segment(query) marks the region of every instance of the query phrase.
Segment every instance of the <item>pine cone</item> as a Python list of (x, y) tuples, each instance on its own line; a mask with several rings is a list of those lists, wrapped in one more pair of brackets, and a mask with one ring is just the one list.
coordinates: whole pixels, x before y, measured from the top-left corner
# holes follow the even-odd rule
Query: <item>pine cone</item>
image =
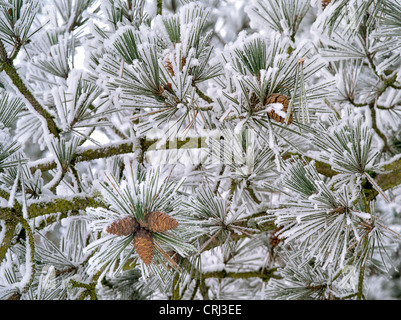
[[(267, 99), (265, 104), (266, 106), (270, 104), (276, 103), (280, 103), (283, 105), (282, 112), (287, 113), (289, 102), (288, 98), (284, 95), (276, 93), (270, 95)], [(268, 112), (269, 117), (273, 119), (278, 122), (285, 123), (285, 117), (282, 116), (276, 113), (274, 109), (272, 109), (272, 110)], [(291, 124), (293, 120), (293, 115), (291, 114), (288, 121), (288, 124)]]
[(153, 256), (153, 251), (154, 247), (153, 242), (153, 237), (150, 232), (143, 228), (140, 228), (137, 232), (134, 237), (133, 244), (136, 251), (139, 256), (143, 262), (147, 265), (148, 265), (152, 262)]
[(131, 235), (136, 233), (140, 226), (137, 220), (132, 216), (126, 216), (126, 217), (118, 219), (112, 222), (106, 229), (108, 233), (120, 236), (126, 236)]
[(325, 10), (325, 9), (331, 2), (331, 0), (322, 0), (322, 9)]
[[(174, 76), (175, 73), (174, 72), (172, 63), (169, 58), (170, 57), (166, 57), (166, 59), (164, 61), (165, 66), (168, 71), (169, 71), (172, 76)], [(184, 56), (182, 56), (181, 59), (181, 67), (184, 67), (186, 60)], [(174, 59), (176, 59), (176, 53), (174, 53)]]
[(175, 228), (178, 226), (178, 222), (174, 218), (167, 214), (158, 210), (154, 211), (146, 214), (144, 226), (151, 232), (164, 232)]
[(21, 296), (19, 293), (15, 293), (11, 295), (5, 300), (20, 300)]

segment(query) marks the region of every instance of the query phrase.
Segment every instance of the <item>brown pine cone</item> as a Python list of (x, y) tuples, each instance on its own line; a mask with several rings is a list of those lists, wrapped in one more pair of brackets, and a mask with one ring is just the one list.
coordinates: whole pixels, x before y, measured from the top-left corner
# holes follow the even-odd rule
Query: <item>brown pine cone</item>
[[(175, 73), (174, 72), (172, 63), (169, 58), (170, 57), (166, 57), (165, 61), (164, 59), (164, 64), (166, 68), (173, 77)], [(184, 67), (186, 60), (184, 56), (182, 56), (181, 59), (181, 67)], [(174, 53), (174, 59), (176, 59), (176, 53)]]
[(20, 300), (21, 296), (19, 293), (13, 293), (13, 294), (9, 296), (6, 300)]
[[(276, 103), (280, 103), (283, 105), (282, 112), (287, 113), (289, 102), (288, 98), (284, 95), (283, 94), (273, 93), (267, 99), (265, 104), (266, 106), (270, 104)], [(285, 117), (282, 116), (276, 113), (274, 109), (272, 109), (272, 110), (268, 112), (269, 117), (273, 119), (278, 122), (285, 123)], [(293, 115), (291, 114), (288, 121), (288, 124), (291, 124), (293, 120)]]
[(131, 216), (127, 216), (122, 218), (121, 218), (114, 221), (108, 226), (107, 226), (106, 230), (108, 233), (120, 236), (126, 236), (131, 235), (136, 233), (140, 226), (138, 222), (135, 217)]
[(172, 76), (174, 76), (174, 72), (172, 64), (169, 58), (166, 58), (164, 62), (164, 64), (166, 68)]
[(322, 9), (325, 10), (325, 9), (331, 2), (331, 0), (322, 0)]
[(148, 265), (152, 262), (153, 256), (154, 245), (153, 244), (153, 237), (150, 232), (143, 228), (140, 228), (135, 235), (134, 238), (133, 242), (132, 242), (137, 253), (143, 262), (147, 265)]
[(156, 211), (150, 212), (146, 214), (144, 226), (151, 232), (164, 232), (175, 228), (178, 226), (178, 222), (174, 218), (167, 214), (161, 211), (157, 210)]

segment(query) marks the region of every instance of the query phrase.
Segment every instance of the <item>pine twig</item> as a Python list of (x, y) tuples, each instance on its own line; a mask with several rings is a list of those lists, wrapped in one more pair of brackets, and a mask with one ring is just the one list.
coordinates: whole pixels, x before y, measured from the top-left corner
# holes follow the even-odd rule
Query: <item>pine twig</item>
[(7, 58), (5, 60), (4, 57), (5, 51), (3, 51), (4, 47), (0, 39), (0, 66), (2, 70), (6, 73), (14, 85), (18, 90), (23, 97), (28, 101), (36, 112), (45, 119), (50, 133), (57, 137), (58, 137), (60, 132), (55, 123), (51, 115), (45, 109), (36, 99), (26, 86), (22, 80), (11, 60)]
[(96, 282), (89, 284), (79, 282), (73, 279), (70, 280), (71, 285), (75, 288), (80, 288), (84, 289), (83, 291), (78, 298), (78, 300), (83, 300), (88, 296), (90, 296), (90, 299), (93, 300), (97, 300), (97, 297), (95, 289), (96, 285)]
[(19, 221), (24, 229), (28, 237), (27, 242), (29, 247), (30, 253), (30, 258), (29, 265), (27, 260), (26, 264), (27, 268), (31, 268), (31, 270), (27, 270), (24, 272), (30, 272), (29, 279), (23, 289), (22, 287), (22, 292), (27, 292), (33, 282), (35, 275), (36, 268), (35, 267), (35, 242), (32, 230), (27, 220), (26, 220), (21, 216), (19, 220)]
[(7, 220), (5, 223), (5, 230), (1, 245), (0, 246), (0, 263), (2, 262), (5, 257), (8, 250), (11, 245), (14, 235), (15, 229), (17, 225), (17, 221), (13, 219), (11, 220)]
[(277, 270), (277, 268), (274, 268), (266, 270), (268, 269), (263, 270), (263, 273), (261, 270), (257, 271), (234, 272), (228, 272), (224, 270), (220, 271), (214, 271), (203, 273), (202, 275), (205, 279), (210, 278), (214, 278), (221, 279), (226, 278), (239, 279), (256, 278), (260, 278), (264, 281), (267, 281), (272, 278), (278, 279), (282, 278), (279, 276), (274, 274)]

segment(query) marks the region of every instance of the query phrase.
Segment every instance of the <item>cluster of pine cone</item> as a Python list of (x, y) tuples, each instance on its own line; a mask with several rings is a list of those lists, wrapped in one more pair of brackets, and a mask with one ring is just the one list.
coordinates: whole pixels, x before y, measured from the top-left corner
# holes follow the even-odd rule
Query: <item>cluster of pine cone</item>
[(133, 242), (132, 242), (137, 253), (143, 262), (148, 265), (152, 262), (153, 258), (154, 245), (152, 233), (163, 232), (176, 228), (178, 226), (178, 222), (171, 216), (161, 211), (157, 210), (152, 212), (146, 213), (144, 221), (138, 221), (135, 217), (130, 215), (116, 220), (106, 227), (106, 232), (119, 236), (126, 236), (133, 235), (134, 237)]
[[(289, 101), (287, 97), (286, 96), (282, 94), (274, 93), (269, 96), (265, 104), (266, 105), (274, 103), (280, 103), (284, 106), (283, 107), (282, 111), (286, 113), (289, 105)], [(278, 122), (285, 123), (285, 118), (279, 115), (273, 110), (272, 110), (268, 112), (269, 117), (273, 119)], [(172, 63), (169, 58), (170, 57), (166, 57), (164, 61), (165, 66), (172, 76), (174, 76), (174, 72)], [(185, 65), (186, 61), (185, 57), (183, 55), (181, 58), (181, 64), (182, 68)], [(170, 91), (172, 87), (171, 83), (167, 83), (167, 88), (162, 88), (162, 91), (170, 89)], [(288, 124), (292, 124), (293, 117), (291, 113), (288, 123)], [(326, 5), (331, 1), (323, 1), (323, 3), (327, 3)], [(176, 60), (176, 53), (174, 53), (174, 57)]]

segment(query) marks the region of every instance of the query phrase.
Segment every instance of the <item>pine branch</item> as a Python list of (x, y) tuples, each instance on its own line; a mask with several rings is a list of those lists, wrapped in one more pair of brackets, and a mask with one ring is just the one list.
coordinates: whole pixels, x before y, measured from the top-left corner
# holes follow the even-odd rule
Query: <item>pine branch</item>
[[(126, 141), (115, 144), (111, 144), (101, 147), (97, 147), (89, 149), (86, 148), (82, 150), (78, 149), (71, 162), (72, 165), (82, 162), (107, 158), (118, 155), (133, 153), (135, 148), (139, 148), (131, 141)], [(188, 138), (184, 140), (178, 140), (173, 143), (167, 142), (166, 144), (161, 146), (156, 149), (156, 146), (159, 140), (152, 139), (138, 138), (142, 152), (157, 150), (182, 149), (187, 149), (203, 147), (207, 147), (206, 142), (206, 138)], [(42, 163), (35, 165), (36, 164), (31, 165), (30, 169), (33, 174), (37, 170), (46, 171), (56, 169), (57, 165), (56, 161), (51, 161)]]
[(96, 197), (93, 197), (84, 195), (80, 195), (72, 198), (55, 198), (50, 201), (33, 203), (29, 205), (27, 209), (29, 218), (33, 218), (48, 215), (54, 213), (60, 213), (64, 214), (70, 212), (77, 214), (79, 211), (84, 210), (91, 207), (96, 208), (100, 207), (107, 208), (108, 206), (104, 204), (101, 200)]
[[(308, 161), (310, 161), (314, 160), (317, 171), (321, 174), (327, 177), (332, 177), (338, 174), (338, 172), (332, 169), (330, 165), (322, 161), (318, 161), (306, 156), (304, 156), (304, 159)], [(287, 153), (282, 156), (283, 161), (288, 159), (292, 156), (297, 156), (297, 154), (291, 153)]]
[(5, 228), (6, 228), (3, 240), (0, 246), (0, 263), (4, 258), (8, 250), (11, 245), (11, 242), (14, 236), (15, 230), (16, 227), (18, 223), (16, 219), (14, 218), (9, 214), (7, 215), (8, 219), (4, 219), (4, 215), (2, 218), (2, 213), (0, 213), (0, 216), (1, 220), (5, 220)]
[[(28, 206), (27, 210), (29, 219), (35, 218), (37, 217), (50, 215), (38, 226), (42, 228), (52, 223), (59, 221), (63, 218), (79, 213), (87, 208), (92, 207), (94, 208), (101, 207), (107, 208), (107, 206), (101, 201), (95, 197), (88, 197), (84, 195), (71, 198), (56, 198), (51, 201), (33, 203)], [(6, 221), (6, 227), (5, 236), (0, 247), (0, 261), (4, 260), (5, 255), (11, 244), (11, 241), (14, 235), (15, 229), (18, 223), (21, 222), (22, 216), (22, 208), (17, 202), (13, 208), (0, 208), (0, 219)], [(50, 216), (55, 213), (58, 213), (58, 216)], [(2, 192), (1, 197), (7, 196)], [(30, 226), (25, 223), (24, 224), (25, 227)]]
[(198, 94), (200, 98), (201, 98), (205, 101), (210, 104), (213, 103), (213, 99), (208, 96), (205, 94), (199, 89), (195, 86), (196, 93)]
[[(127, 141), (125, 142), (116, 144), (112, 144), (101, 147), (97, 147), (89, 149), (77, 150), (71, 162), (72, 165), (82, 162), (111, 157), (117, 155), (132, 153), (134, 145), (132, 141)], [(34, 164), (29, 168), (33, 174), (36, 170), (46, 171), (58, 168), (57, 167), (57, 163), (54, 161), (50, 161), (49, 162), (41, 163), (36, 165)]]
[[(358, 284), (357, 300), (362, 300), (364, 297), (363, 292), (365, 273), (365, 268), (366, 270), (365, 261), (364, 261), (363, 261), (360, 267), (359, 273)], [(369, 240), (367, 236), (364, 241), (364, 246), (365, 251), (364, 256), (367, 254), (368, 250), (368, 242)], [(363, 259), (364, 260), (365, 260), (365, 257)]]
[(88, 295), (90, 298), (90, 300), (97, 300), (96, 290), (96, 282), (94, 282), (90, 284), (88, 284), (71, 279), (70, 282), (71, 286), (74, 288), (79, 288), (84, 289), (83, 291), (78, 298), (78, 300), (84, 300)]
[(4, 51), (3, 53), (4, 46), (0, 39), (0, 53), (1, 57), (0, 63), (0, 67), (8, 76), (12, 82), (19, 91), (22, 96), (24, 96), (38, 114), (44, 118), (47, 124), (50, 133), (57, 137), (59, 136), (59, 130), (56, 125), (53, 118), (37, 100), (25, 85), (17, 71), (11, 59), (4, 59)]
[(281, 277), (273, 273), (277, 272), (277, 268), (273, 268), (271, 269), (263, 269), (256, 271), (234, 272), (222, 270), (220, 271), (213, 271), (204, 273), (203, 272), (201, 276), (206, 279), (209, 278), (214, 278), (221, 279), (228, 278), (237, 279), (260, 278), (264, 281), (268, 281), (272, 278), (276, 279), (280, 279)]
[[(128, 154), (133, 152), (134, 142), (129, 141), (116, 145), (111, 145), (90, 149), (85, 149), (82, 151), (77, 151), (72, 162), (74, 165), (80, 162), (106, 158), (118, 155)], [(376, 173), (375, 180), (380, 187), (384, 191), (401, 184), (401, 176), (398, 174), (401, 170), (401, 159), (399, 159), (390, 164), (385, 165), (383, 173)], [(184, 140), (179, 140), (173, 144), (172, 143), (173, 149), (189, 149), (202, 147), (207, 148), (206, 139), (201, 137), (198, 139), (194, 139), (188, 138)], [(158, 144), (158, 140), (139, 138), (140, 144), (143, 153), (153, 150), (167, 150), (171, 149), (170, 143), (165, 144), (157, 149), (154, 147)], [(328, 177), (332, 177), (338, 174), (338, 172), (332, 169), (329, 164), (319, 161), (315, 161), (315, 165), (318, 172)], [(31, 172), (33, 173), (37, 170), (45, 171), (54, 169), (58, 166), (55, 161), (52, 161), (35, 165), (30, 167)], [(283, 160), (290, 158), (290, 157), (295, 154), (287, 153), (282, 156)], [(308, 157), (304, 158), (310, 162), (312, 159)]]
[[(29, 274), (29, 278), (22, 291), (24, 293), (28, 291), (34, 280), (36, 270), (35, 263), (35, 242), (32, 230), (27, 220), (24, 219), (21, 214), (19, 221), (24, 229), (27, 236), (27, 245), (29, 248), (30, 262), (26, 261), (27, 270), (24, 271)], [(28, 250), (28, 248), (25, 249)]]
[(374, 178), (374, 179), (383, 191), (385, 191), (395, 187), (401, 184), (401, 158), (383, 166), (383, 172), (378, 173)]
[(371, 105), (370, 107), (371, 113), (372, 123), (372, 127), (375, 132), (380, 138), (383, 142), (384, 143), (383, 150), (385, 152), (391, 152), (391, 148), (388, 142), (387, 136), (379, 129), (377, 123), (377, 119), (375, 107)]
[[(0, 39), (0, 61), (7, 61), (8, 58), (7, 53), (4, 46), (3, 42)], [(2, 70), (1, 68), (0, 70)]]
[[(2, 243), (0, 247), (0, 262), (3, 260), (8, 250), (11, 245), (11, 242), (14, 236), (15, 230), (19, 222), (19, 220), (22, 215), (22, 208), (16, 199), (12, 208), (0, 208), (0, 219), (5, 221), (6, 227), (5, 225), (6, 231)], [(8, 201), (11, 195), (5, 191), (0, 189), (0, 196)]]
[[(29, 29), (41, 21), (47, 11), (33, 11), (30, 1), (11, 0), (0, 5), (0, 33), (7, 35), (0, 44), (0, 67), (20, 96), (21, 103), (3, 98), (0, 121), (0, 140), (26, 106), (40, 122), (30, 115), (17, 123), (17, 134), (24, 138), (31, 132), (33, 140), (46, 143), (54, 156), (30, 162), (22, 171), (8, 165), (16, 154), (0, 151), (1, 175), (0, 203), (1, 234), (0, 253), (0, 280), (10, 273), (10, 293), (0, 290), (0, 296), (24, 299), (48, 295), (40, 289), (45, 276), (37, 274), (41, 263), (60, 260), (56, 272), (63, 295), (59, 298), (93, 299), (115, 297), (121, 283), (103, 290), (101, 276), (114, 277), (118, 272), (135, 271), (143, 276), (134, 285), (145, 285), (147, 292), (167, 293), (174, 301), (185, 297), (209, 299), (209, 294), (229, 282), (231, 292), (244, 291), (255, 282), (269, 282), (279, 298), (300, 298), (325, 299), (364, 298), (371, 267), (387, 248), (381, 238), (389, 228), (377, 224), (373, 204), (378, 195), (401, 184), (401, 159), (398, 155), (384, 165), (376, 162), (375, 135), (383, 141), (385, 151), (396, 155), (397, 139), (381, 129), (387, 127), (378, 116), (387, 112), (397, 121), (400, 94), (398, 46), (400, 0), (384, 10), (386, 2), (370, 0), (350, 4), (345, 0), (335, 1), (325, 10), (304, 18), (311, 8), (310, 1), (259, 0), (246, 7), (248, 30), (231, 40), (231, 24), (243, 29), (231, 12), (225, 14), (228, 45), (220, 51), (209, 47), (213, 26), (207, 18), (218, 19), (220, 4), (210, 11), (203, 4), (185, 0), (173, 16), (163, 10), (176, 11), (176, 0), (171, 3), (156, 0), (149, 8), (144, 1), (105, 0), (98, 3), (92, 0), (55, 1), (59, 27), (50, 24), (29, 34)], [(168, 150), (192, 149), (188, 156), (211, 150), (208, 137), (202, 136), (178, 140), (148, 139), (140, 134), (151, 128), (169, 130), (169, 121), (177, 120), (181, 128), (196, 129), (200, 113), (207, 128), (230, 122), (234, 127), (249, 126), (257, 132), (255, 146), (242, 139), (237, 153), (218, 157), (219, 163), (205, 161), (177, 173), (189, 178), (175, 187), (157, 182), (156, 176), (168, 175), (166, 167), (155, 175), (146, 162), (154, 154), (165, 156)], [(155, 258), (147, 265), (130, 238), (104, 237), (104, 227), (118, 215), (134, 215), (144, 230), (151, 225), (149, 215), (157, 206), (176, 217), (179, 226), (169, 235), (156, 232), (147, 248), (155, 251)], [(82, 74), (94, 88), (76, 91), (69, 96), (75, 76), (71, 61), (84, 41), (89, 58), (89, 69)], [(80, 172), (82, 162), (99, 161), (99, 170), (110, 170), (115, 177), (102, 185), (109, 191), (104, 200), (97, 191), (89, 193), (93, 173), (88, 166)], [(80, 214), (86, 220), (75, 219), (60, 231), (60, 247), (56, 249), (51, 240), (34, 242), (34, 232)], [(230, 257), (230, 269), (202, 270), (204, 260), (198, 259), (201, 251), (218, 248)], [(280, 256), (280, 276), (277, 268), (243, 269), (243, 262), (252, 257), (253, 249), (270, 249), (269, 262)], [(308, 29), (322, 32), (322, 47), (327, 46), (324, 54), (309, 41)], [(24, 62), (32, 81), (25, 82), (23, 70), (14, 61), (22, 48), (29, 58)], [(108, 125), (104, 132), (112, 142), (100, 146), (92, 137), (102, 125)], [(71, 196), (49, 195), (61, 182), (78, 192)], [(204, 180), (210, 183), (210, 191), (192, 203), (181, 200), (202, 194), (197, 182)], [(273, 93), (287, 96), (289, 104), (274, 104), (280, 114), (272, 117)], [(337, 287), (355, 273), (358, 278), (358, 288), (350, 290)], [(307, 147), (307, 134), (300, 136), (298, 130), (311, 133), (309, 143), (321, 152), (302, 154)], [(86, 25), (93, 18), (106, 26), (93, 25), (88, 35)], [(332, 121), (324, 115), (330, 107), (338, 117)], [(283, 113), (287, 120), (294, 114), (294, 123), (279, 123)], [(340, 117), (339, 110), (344, 102), (348, 116)], [(72, 40), (73, 45), (60, 46), (59, 35), (68, 43)], [(253, 153), (260, 145), (272, 152)], [(339, 266), (356, 267), (351, 275)], [(299, 123), (304, 113), (311, 127)], [(22, 207), (21, 193), (31, 197)], [(41, 124), (46, 134), (32, 132)], [(87, 140), (95, 142), (96, 146), (82, 147)], [(166, 265), (178, 266), (175, 275)], [(25, 260), (26, 272), (18, 272)], [(256, 289), (268, 295), (264, 285)], [(286, 246), (275, 247), (284, 238)], [(163, 64), (169, 56), (171, 68)], [(296, 35), (302, 21), (302, 34)], [(387, 269), (387, 256), (381, 261)], [(368, 118), (358, 117), (365, 110)], [(236, 161), (245, 157), (245, 165)], [(85, 223), (93, 217), (97, 223)], [(173, 249), (174, 259), (166, 250)], [(60, 50), (47, 51), (55, 45)], [(11, 251), (16, 259), (9, 261)], [(147, 273), (151, 281), (143, 281)], [(175, 59), (179, 52), (184, 59)]]

